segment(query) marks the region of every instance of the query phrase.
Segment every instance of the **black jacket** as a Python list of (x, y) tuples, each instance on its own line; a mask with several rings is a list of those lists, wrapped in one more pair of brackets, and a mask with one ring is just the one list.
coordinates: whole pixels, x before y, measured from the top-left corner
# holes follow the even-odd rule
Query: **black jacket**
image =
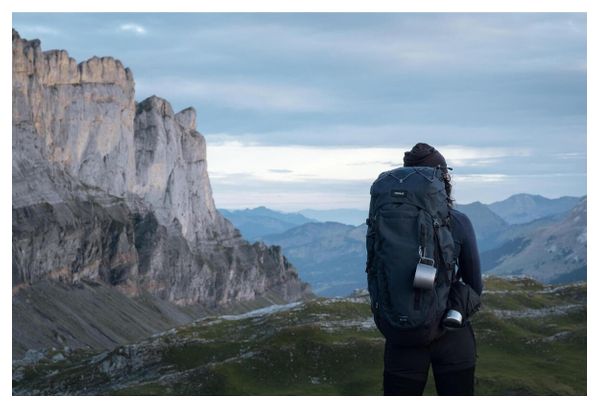
[(458, 273), (464, 282), (469, 285), (480, 295), (483, 289), (481, 274), (481, 268), (475, 233), (471, 222), (467, 216), (463, 213), (452, 208), (450, 211), (451, 221), (451, 229), (455, 245), (455, 254), (459, 265)]

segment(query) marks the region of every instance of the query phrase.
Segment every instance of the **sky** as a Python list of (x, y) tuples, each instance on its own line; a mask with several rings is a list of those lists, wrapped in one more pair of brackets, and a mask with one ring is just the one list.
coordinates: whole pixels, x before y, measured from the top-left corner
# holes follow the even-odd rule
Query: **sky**
[(342, 208), (368, 209), (370, 183), (383, 171), (402, 165), (403, 153), (419, 141), (434, 145), (453, 167), (454, 195), (458, 203), (499, 201), (517, 193), (539, 194), (552, 198), (567, 195), (586, 195), (587, 30), (585, 13), (221, 13), (13, 13), (13, 27), (26, 39), (40, 38), (43, 49), (66, 49), (78, 62), (94, 56), (114, 56), (132, 69), (136, 84), (136, 101), (155, 94), (168, 100), (176, 112), (192, 105), (198, 113), (197, 128), (208, 140), (208, 168), (217, 208), (249, 208), (262, 205), (283, 211)]

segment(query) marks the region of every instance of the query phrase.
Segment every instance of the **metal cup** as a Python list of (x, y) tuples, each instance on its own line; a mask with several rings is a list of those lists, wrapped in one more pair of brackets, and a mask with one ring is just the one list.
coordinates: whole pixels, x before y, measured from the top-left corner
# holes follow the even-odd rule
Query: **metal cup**
[(462, 323), (462, 315), (459, 311), (452, 309), (450, 309), (447, 313), (443, 321), (444, 326), (448, 328), (457, 328), (461, 327)]
[(434, 260), (429, 258), (422, 257), (417, 265), (415, 274), (414, 279), (413, 286), (416, 288), (429, 290), (434, 288), (434, 283), (437, 271), (434, 265)]

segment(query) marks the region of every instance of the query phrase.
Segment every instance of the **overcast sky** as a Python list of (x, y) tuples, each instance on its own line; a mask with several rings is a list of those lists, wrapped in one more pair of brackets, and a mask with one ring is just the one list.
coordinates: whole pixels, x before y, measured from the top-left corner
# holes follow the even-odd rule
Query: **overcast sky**
[(243, 208), (261, 205), (287, 211), (309, 208), (367, 208), (369, 186), (380, 172), (402, 164), (403, 152), (421, 140), (437, 147), (454, 169), (455, 197), (460, 204), (479, 200), (488, 204), (522, 191), (552, 197), (586, 194), (586, 16), (582, 14), (536, 13), (508, 14), (410, 13), (328, 14), (72, 14), (13, 14), (13, 25), (25, 39), (41, 38), (43, 49), (62, 48), (79, 61), (95, 56), (115, 56), (134, 71), (137, 101), (154, 94), (168, 99), (176, 111), (192, 105), (198, 112), (198, 129), (208, 141), (208, 168), (218, 208)]

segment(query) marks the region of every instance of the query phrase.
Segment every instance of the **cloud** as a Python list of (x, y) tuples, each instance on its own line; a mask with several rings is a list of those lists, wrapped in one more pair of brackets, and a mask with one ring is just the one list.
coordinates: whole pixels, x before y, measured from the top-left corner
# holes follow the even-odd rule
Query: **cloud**
[(275, 173), (292, 173), (292, 170), (286, 169), (269, 169), (268, 171)]
[[(209, 171), (209, 175), (214, 196), (218, 206), (229, 208), (249, 207), (263, 205), (272, 208), (278, 208), (279, 203), (284, 202), (288, 204), (299, 203), (295, 210), (305, 208), (308, 204), (319, 207), (319, 203), (329, 208), (352, 208), (349, 203), (363, 202), (369, 198), (364, 198), (364, 191), (368, 192), (372, 180), (355, 181), (351, 180), (339, 180), (319, 178), (314, 177), (308, 182), (301, 183), (294, 180), (285, 178), (266, 180), (249, 173), (243, 172), (226, 174)], [(331, 197), (344, 197), (331, 207)], [(261, 197), (262, 201), (254, 201)]]
[(587, 155), (586, 152), (559, 152), (561, 153), (556, 153), (552, 156), (560, 160), (572, 160), (581, 161), (586, 160)]
[(437, 149), (442, 152), (447, 161), (449, 166), (462, 167), (482, 167), (494, 165), (498, 163), (505, 158), (513, 159), (527, 157), (531, 155), (531, 150), (523, 147), (514, 148), (498, 147), (484, 147), (486, 148), (476, 147), (447, 145), (445, 146), (438, 146)]
[[(192, 105), (198, 109), (200, 127), (208, 142), (208, 163), (217, 201), (222, 193), (239, 202), (236, 191), (243, 189), (245, 196), (266, 205), (277, 203), (278, 197), (288, 203), (309, 198), (326, 206), (329, 193), (338, 205), (350, 200), (363, 200), (369, 184), (379, 172), (401, 165), (404, 151), (421, 140), (440, 148), (454, 168), (457, 197), (461, 201), (502, 199), (508, 194), (525, 191), (543, 194), (574, 194), (585, 190), (583, 173), (586, 169), (587, 128), (586, 83), (586, 17), (584, 13), (321, 13), (310, 14), (168, 13), (160, 16), (124, 14), (54, 14), (14, 13), (14, 27), (21, 30), (20, 21), (47, 38), (49, 47), (63, 47), (77, 55), (94, 53), (118, 56), (134, 70), (138, 98), (155, 94), (168, 98), (177, 110)], [(239, 157), (227, 163), (221, 156), (229, 154), (237, 142)], [(154, 37), (150, 43), (138, 44), (143, 35)], [(59, 33), (53, 26), (63, 31), (59, 44), (51, 35)], [(119, 32), (119, 42), (105, 41)]]
[(210, 171), (212, 188), (216, 205), (220, 208), (243, 208), (263, 206), (284, 211), (297, 211), (304, 208), (363, 208), (368, 206), (370, 181), (358, 181), (314, 179), (307, 183), (299, 183), (282, 178), (281, 180), (265, 180), (250, 174), (236, 174), (231, 176), (220, 174), (215, 179)]
[[(242, 143), (238, 141), (230, 141), (217, 144), (208, 143), (208, 168), (217, 205), (232, 208), (263, 205), (293, 212), (305, 207), (322, 208), (367, 208), (370, 185), (380, 173), (400, 165), (404, 152), (409, 149), (410, 145), (389, 147), (347, 146), (263, 145)], [(539, 167), (534, 159), (546, 164), (549, 159), (525, 148), (511, 148), (492, 146), (482, 147), (442, 144), (437, 146), (444, 154), (449, 164), (457, 168), (453, 173), (454, 195), (460, 203), (479, 201), (488, 203), (504, 199), (509, 195), (524, 192), (552, 197), (564, 195), (579, 195), (586, 184), (586, 173), (582, 171), (573, 172), (569, 167), (562, 171), (550, 163), (549, 168)]]
[(457, 175), (452, 178), (455, 182), (462, 183), (494, 183), (501, 182), (505, 181), (509, 176), (505, 174), (463, 174), (461, 175)]
[(150, 94), (159, 93), (168, 99), (175, 99), (183, 97), (190, 97), (201, 102), (235, 109), (257, 111), (302, 112), (321, 112), (325, 110), (333, 110), (341, 106), (341, 101), (320, 89), (303, 86), (297, 86), (281, 83), (268, 82), (255, 80), (243, 80), (224, 78), (200, 80), (191, 78), (161, 77), (147, 82), (142, 79), (137, 81), (137, 94)]
[(583, 13), (545, 15), (458, 13), (421, 15), (417, 14), (389, 14), (383, 17), (373, 18), (363, 16), (359, 24), (343, 24), (343, 18), (332, 24), (308, 23), (300, 17), (296, 19), (268, 20), (257, 23), (249, 19), (199, 28), (192, 34), (196, 40), (229, 45), (231, 38), (236, 38), (245, 49), (251, 49), (253, 53), (271, 52), (280, 56), (312, 55), (316, 58), (332, 59), (394, 72), (399, 68), (412, 70), (436, 72), (441, 65), (444, 71), (452, 69), (476, 70), (483, 66), (488, 70), (509, 70), (519, 72), (551, 69), (586, 70), (586, 56), (584, 52), (576, 52), (568, 58), (555, 58), (555, 46), (565, 51), (577, 47), (585, 36), (586, 18)]
[[(292, 188), (287, 188), (281, 187), (277, 192), (264, 191), (260, 189), (249, 190), (249, 189), (222, 190), (219, 186), (214, 189), (214, 194), (215, 202), (218, 208), (238, 209), (251, 208), (262, 206), (281, 211), (298, 211), (305, 208), (326, 209), (337, 209), (342, 208), (357, 209), (367, 209), (369, 200), (368, 187), (362, 190), (361, 193), (346, 193), (335, 190), (336, 186), (332, 186), (327, 190), (315, 190), (303, 192), (299, 192)], [(243, 202), (239, 199), (243, 196)]]
[(120, 25), (119, 30), (125, 32), (131, 32), (137, 35), (145, 35), (148, 31), (141, 25), (133, 23), (128, 23)]
[[(447, 145), (449, 140), (453, 140), (457, 144), (508, 142), (512, 140), (521, 142), (523, 135), (512, 135), (501, 129), (479, 126), (464, 126), (445, 124), (413, 124), (407, 123), (374, 125), (326, 124), (303, 126), (290, 129), (257, 132), (237, 133), (215, 132), (205, 134), (210, 144), (220, 144), (230, 142), (241, 142), (247, 145), (295, 145), (318, 146), (359, 146), (396, 147), (412, 145), (419, 141), (426, 141), (433, 145)], [(398, 157), (394, 158), (391, 162), (395, 163), (403, 157), (403, 153)]]
[[(258, 180), (269, 181), (280, 181), (300, 183), (318, 180), (358, 181), (372, 181), (382, 172), (396, 166), (398, 158), (403, 158), (404, 153), (409, 147), (351, 147), (343, 146), (329, 147), (292, 145), (282, 146), (247, 145), (237, 141), (218, 144), (208, 144), (209, 173), (221, 178), (231, 175), (236, 177), (239, 168)], [(504, 158), (527, 157), (529, 152), (524, 149), (489, 147), (474, 147), (451, 145), (441, 146), (437, 148), (442, 151), (449, 165), (458, 166), (463, 170), (484, 167), (485, 163), (494, 163)]]
[(40, 36), (51, 35), (53, 36), (60, 35), (61, 31), (53, 27), (48, 26), (44, 25), (18, 25), (17, 30), (22, 36)]
[[(296, 211), (306, 208), (330, 209), (345, 208), (367, 209), (370, 197), (369, 188), (373, 180), (342, 180), (315, 178), (305, 183), (299, 183), (290, 179), (266, 180), (249, 173), (237, 173), (229, 176), (220, 174), (216, 179), (210, 172), (216, 205), (221, 208), (241, 208), (265, 206), (283, 211)], [(585, 193), (586, 173), (513, 174), (489, 173), (466, 173), (453, 177), (453, 194), (459, 204), (464, 204), (476, 201), (487, 203), (502, 200), (513, 194), (525, 192), (533, 194), (541, 194), (547, 197), (554, 198), (565, 195), (579, 196)], [(563, 188), (565, 181), (568, 187)], [(524, 190), (521, 186), (528, 186)]]

